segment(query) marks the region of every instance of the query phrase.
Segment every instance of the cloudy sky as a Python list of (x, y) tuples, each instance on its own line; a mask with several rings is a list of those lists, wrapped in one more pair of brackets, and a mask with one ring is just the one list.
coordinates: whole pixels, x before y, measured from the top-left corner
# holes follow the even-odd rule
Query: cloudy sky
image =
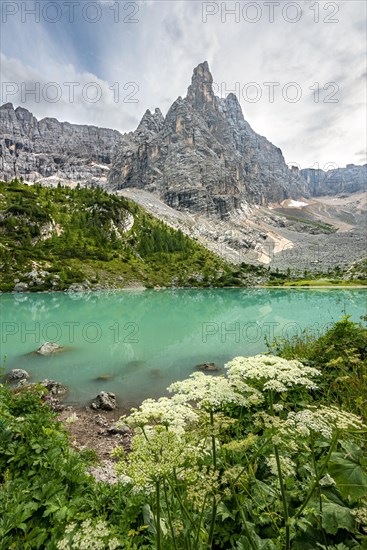
[(283, 0), (227, 2), (189, 0), (177, 1), (71, 0), (65, 1), (3, 0), (1, 7), (1, 103), (9, 102), (30, 109), (38, 119), (48, 116), (75, 123), (90, 124), (117, 129), (122, 132), (134, 130), (146, 109), (159, 106), (164, 115), (177, 96), (185, 96), (194, 67), (204, 60), (209, 62), (217, 94), (223, 96), (232, 91), (238, 94), (246, 118), (255, 130), (281, 148), (287, 162), (305, 167), (319, 165), (322, 169), (328, 162), (341, 166), (365, 163), (366, 133), (366, 4), (363, 0), (327, 1), (301, 0), (297, 2)]

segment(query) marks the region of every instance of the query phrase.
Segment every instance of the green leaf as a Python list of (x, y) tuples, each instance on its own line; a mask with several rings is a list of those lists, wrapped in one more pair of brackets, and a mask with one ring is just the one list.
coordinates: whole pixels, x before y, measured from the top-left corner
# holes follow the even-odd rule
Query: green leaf
[(220, 516), (222, 520), (223, 521), (229, 518), (233, 520), (235, 519), (233, 515), (228, 509), (226, 505), (222, 502), (220, 502), (217, 508), (217, 512), (218, 516)]
[(358, 459), (354, 459), (351, 455), (340, 453), (334, 453), (329, 464), (328, 471), (332, 478), (336, 481), (337, 487), (344, 499), (349, 499), (351, 503), (355, 502), (367, 494), (367, 474), (360, 464)]
[(339, 529), (345, 529), (350, 532), (354, 532), (355, 522), (354, 518), (349, 508), (330, 502), (323, 503), (323, 510), (322, 514), (323, 526), (324, 530), (329, 534), (335, 535)]
[(156, 534), (156, 528), (152, 511), (148, 503), (143, 506), (143, 512), (144, 524), (148, 526), (148, 528), (149, 532), (154, 534), (155, 536)]

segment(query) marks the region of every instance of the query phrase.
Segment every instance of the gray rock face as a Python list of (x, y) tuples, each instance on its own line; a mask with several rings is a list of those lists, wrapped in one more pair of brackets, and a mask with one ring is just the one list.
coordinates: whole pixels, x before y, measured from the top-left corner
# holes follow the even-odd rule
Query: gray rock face
[(26, 109), (19, 107), (15, 109), (10, 102), (0, 107), (0, 167), (1, 177), (6, 180), (22, 176), (25, 181), (55, 184), (59, 181), (63, 183), (98, 184), (105, 184), (111, 161), (112, 152), (117, 142), (121, 139), (121, 135), (118, 131), (91, 126), (77, 125), (59, 121), (53, 118), (45, 118), (39, 121)]
[(74, 293), (85, 292), (89, 290), (89, 285), (84, 284), (80, 283), (74, 283), (69, 286), (68, 291), (70, 293)]
[(6, 376), (7, 381), (12, 383), (19, 382), (25, 380), (27, 380), (30, 376), (28, 372), (22, 369), (12, 369)]
[(26, 283), (19, 282), (15, 284), (14, 288), (14, 292), (20, 293), (25, 292), (28, 290), (28, 284)]
[(306, 182), (295, 172), (288, 169), (280, 150), (263, 137), (255, 133), (244, 119), (237, 97), (231, 93), (225, 100), (215, 96), (213, 90), (213, 79), (206, 61), (195, 69), (186, 98), (178, 98), (173, 104), (164, 119), (158, 109), (153, 116), (148, 110), (136, 131), (125, 137), (116, 151), (108, 180), (109, 187), (113, 190), (134, 187), (156, 193), (172, 208), (225, 218), (232, 212), (244, 204), (265, 204), (272, 201), (280, 201), (286, 198), (307, 195)]
[(312, 196), (320, 196), (340, 194), (342, 193), (349, 194), (362, 191), (367, 191), (367, 164), (361, 166), (350, 164), (343, 168), (337, 168), (326, 171), (318, 169), (304, 169), (300, 171), (302, 177), (306, 180), (309, 191)]
[(91, 406), (93, 409), (108, 410), (114, 410), (116, 407), (116, 395), (110, 392), (101, 391), (97, 396), (95, 400), (92, 402)]

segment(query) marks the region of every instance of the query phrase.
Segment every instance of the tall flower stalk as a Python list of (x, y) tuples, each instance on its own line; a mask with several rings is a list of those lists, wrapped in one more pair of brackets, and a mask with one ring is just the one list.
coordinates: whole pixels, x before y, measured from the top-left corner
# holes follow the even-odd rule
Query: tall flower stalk
[[(290, 550), (290, 524), (288, 508), (287, 499), (284, 482), (280, 459), (278, 445), (273, 441), (273, 445), (279, 482), (282, 502), (284, 514), (285, 532), (285, 550)], [(275, 416), (275, 413), (273, 405), (273, 392), (269, 390), (269, 397), (270, 411), (272, 416)]]

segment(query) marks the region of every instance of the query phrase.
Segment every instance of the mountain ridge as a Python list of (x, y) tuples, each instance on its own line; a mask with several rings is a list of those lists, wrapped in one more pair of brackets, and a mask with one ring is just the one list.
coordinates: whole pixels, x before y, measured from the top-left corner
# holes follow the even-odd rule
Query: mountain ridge
[(0, 107), (0, 175), (2, 179), (9, 180), (13, 178), (22, 176), (25, 180), (34, 182), (54, 177), (55, 181), (92, 184), (99, 185), (106, 183), (106, 172), (111, 162), (111, 152), (122, 136), (118, 131), (89, 125), (77, 125), (66, 122), (60, 122), (55, 118), (46, 117), (38, 121), (31, 112), (22, 107), (15, 108), (10, 102)]
[(116, 130), (89, 125), (78, 125), (48, 117), (39, 120), (27, 109), (7, 103), (0, 107), (0, 177), (7, 181), (15, 177), (52, 186), (56, 184), (98, 186), (114, 191), (132, 187), (154, 193), (167, 204), (175, 209), (228, 220), (234, 212), (246, 213), (251, 205), (264, 205), (302, 197), (358, 192), (366, 189), (365, 166), (350, 165), (329, 171), (308, 169), (288, 168), (280, 149), (254, 131), (244, 117), (237, 97), (232, 92), (225, 98), (216, 97), (213, 90), (213, 80), (208, 63), (204, 61), (195, 68), (185, 98), (177, 97), (164, 117), (158, 106), (153, 112), (147, 109), (135, 131), (123, 134)]

